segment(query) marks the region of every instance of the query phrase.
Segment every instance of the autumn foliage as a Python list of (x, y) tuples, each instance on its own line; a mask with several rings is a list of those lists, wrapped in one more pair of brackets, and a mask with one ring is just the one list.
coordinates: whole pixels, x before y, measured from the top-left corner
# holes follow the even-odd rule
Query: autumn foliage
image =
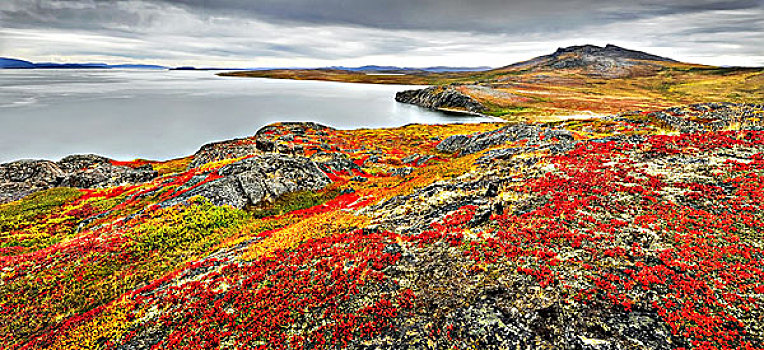
[[(201, 197), (166, 208), (157, 204), (216, 178), (212, 173), (228, 161), (188, 170), (170, 171), (149, 183), (94, 190), (52, 189), (0, 207), (0, 344), (7, 349), (116, 349), (126, 345), (157, 349), (327, 349), (378, 344), (401, 337), (417, 327), (412, 320), (431, 319), (421, 336), (443, 349), (452, 344), (470, 344), (470, 333), (443, 320), (430, 301), (433, 286), (421, 286), (402, 273), (409, 259), (425, 258), (430, 251), (447, 251), (466, 262), (465, 281), (482, 280), (498, 274), (546, 292), (561, 305), (594, 306), (623, 313), (654, 314), (678, 341), (672, 347), (695, 349), (751, 349), (764, 347), (764, 246), (764, 131), (734, 130), (682, 134), (668, 131), (657, 121), (642, 123), (592, 120), (565, 124), (578, 138), (567, 153), (533, 148), (524, 142), (510, 142), (491, 149), (527, 147), (512, 157), (484, 159), (489, 150), (466, 156), (438, 152), (436, 145), (450, 135), (472, 135), (501, 127), (496, 124), (417, 126), (378, 130), (310, 132), (287, 141), (290, 150), (299, 149), (305, 157), (320, 152), (341, 153), (359, 167), (356, 171), (330, 173), (333, 184), (313, 194), (291, 194), (293, 201), (278, 201), (245, 210), (213, 205)], [(387, 210), (383, 204), (393, 199), (420, 200), (443, 211), (420, 231), (399, 230), (394, 218), (401, 213)], [(439, 198), (424, 189), (443, 183), (456, 188), (463, 182), (496, 179), (503, 179), (489, 199), (462, 204), (452, 199), (484, 196), (476, 189)], [(408, 174), (393, 175), (397, 168), (410, 167)]]

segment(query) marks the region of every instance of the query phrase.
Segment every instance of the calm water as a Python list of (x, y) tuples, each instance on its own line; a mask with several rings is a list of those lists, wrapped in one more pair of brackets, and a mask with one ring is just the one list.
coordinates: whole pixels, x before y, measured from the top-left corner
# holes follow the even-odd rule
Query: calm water
[(276, 121), (314, 121), (338, 128), (384, 127), (400, 126), (410, 123), (440, 123), (485, 121), (480, 118), (452, 116), (394, 102), (395, 92), (413, 87), (320, 82), (216, 77), (213, 72), (193, 71), (138, 71), (50, 70), (0, 70), (0, 163), (23, 158), (41, 158), (57, 160), (69, 154), (94, 153), (125, 160), (136, 158), (166, 159), (193, 154), (203, 143), (253, 135), (258, 128)]

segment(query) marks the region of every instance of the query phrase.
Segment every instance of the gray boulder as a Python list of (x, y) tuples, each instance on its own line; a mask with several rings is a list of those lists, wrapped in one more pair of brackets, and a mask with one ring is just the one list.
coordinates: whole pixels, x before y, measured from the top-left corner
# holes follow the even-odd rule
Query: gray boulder
[(108, 187), (132, 183), (140, 183), (150, 181), (159, 175), (149, 166), (135, 168), (113, 165), (110, 159), (95, 155), (77, 155), (66, 157), (58, 162), (54, 162), (46, 160), (23, 160), (0, 164), (0, 204), (20, 199), (27, 195), (38, 191), (60, 186), (82, 188), (95, 188)]
[(311, 156), (310, 160), (316, 164), (320, 170), (321, 170), (325, 173), (345, 174), (349, 176), (353, 176), (355, 172), (364, 172), (361, 168), (351, 160), (349, 159), (347, 155), (340, 153), (336, 153), (318, 152)]
[(40, 160), (21, 160), (3, 164), (0, 164), (0, 204), (17, 200), (31, 193), (57, 186), (66, 175), (55, 162)]
[(192, 160), (188, 167), (188, 169), (196, 168), (205, 164), (222, 160), (242, 157), (262, 152), (258, 149), (257, 144), (249, 139), (235, 139), (228, 141), (216, 142), (203, 145), (194, 155)]
[(492, 131), (470, 135), (456, 135), (448, 137), (437, 145), (436, 149), (443, 152), (453, 153), (458, 152), (463, 155), (476, 153), (492, 147), (521, 140), (528, 140), (528, 145), (538, 145), (544, 143), (548, 143), (554, 140), (561, 143), (571, 143), (575, 140), (568, 130), (544, 128), (538, 126), (523, 124), (516, 124), (503, 127), (499, 129)]
[(278, 154), (265, 154), (233, 163), (220, 168), (217, 173), (222, 178), (205, 183), (160, 204), (164, 207), (182, 203), (193, 197), (198, 196), (204, 197), (216, 205), (229, 205), (240, 209), (250, 205), (255, 205), (265, 201), (272, 201), (287, 193), (302, 191), (313, 191), (322, 189), (331, 182), (328, 176), (318, 168), (315, 163), (304, 157), (295, 157)]
[(42, 187), (47, 186), (54, 185), (61, 181), (66, 175), (64, 171), (54, 162), (43, 160), (21, 160), (3, 164), (0, 164), (0, 182), (27, 183), (32, 186), (38, 186)]
[(72, 172), (79, 171), (99, 166), (106, 165), (110, 165), (110, 159), (105, 157), (92, 154), (87, 154), (83, 155), (71, 155), (64, 158), (57, 163), (61, 169), (67, 172)]

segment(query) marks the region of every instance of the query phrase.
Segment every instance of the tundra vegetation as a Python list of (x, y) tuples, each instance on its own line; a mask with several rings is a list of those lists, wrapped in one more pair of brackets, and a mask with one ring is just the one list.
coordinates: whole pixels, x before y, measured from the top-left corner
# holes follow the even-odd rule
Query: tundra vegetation
[[(339, 130), (313, 123), (278, 123), (263, 128), (251, 137), (206, 145), (191, 157), (165, 162), (141, 161), (104, 163), (102, 158), (80, 157), (79, 168), (61, 174), (82, 179), (105, 168), (124, 182), (79, 182), (83, 187), (22, 187), (32, 193), (0, 206), (0, 344), (7, 349), (492, 349), (522, 348), (617, 349), (763, 349), (764, 341), (764, 105), (753, 103), (703, 103), (631, 110), (632, 102), (608, 104), (599, 99), (586, 102), (586, 110), (622, 110), (604, 117), (449, 125), (414, 125), (384, 129)], [(34, 182), (34, 172), (25, 178), (6, 178), (5, 188), (19, 188), (14, 181)], [(725, 83), (715, 88), (757, 94)], [(135, 168), (152, 178), (125, 176)], [(552, 97), (542, 106), (571, 103)], [(12, 169), (37, 169), (35, 163), (22, 163)], [(735, 80), (755, 73), (734, 72)], [(687, 74), (708, 75), (705, 69)]]

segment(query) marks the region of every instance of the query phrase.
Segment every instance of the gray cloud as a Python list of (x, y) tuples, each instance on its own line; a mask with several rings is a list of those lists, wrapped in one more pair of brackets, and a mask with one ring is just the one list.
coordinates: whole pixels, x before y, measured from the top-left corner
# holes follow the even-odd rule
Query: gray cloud
[(586, 43), (603, 44), (610, 42), (698, 63), (764, 65), (764, 53), (760, 43), (764, 41), (764, 0), (567, 0), (473, 1), (453, 0), (253, 0), (3, 0), (0, 4), (0, 55), (49, 60), (54, 59), (151, 62), (172, 64), (275, 66), (295, 66), (374, 63), (416, 65), (447, 64), (470, 65), (502, 65), (552, 51), (558, 46)]
[(230, 15), (246, 15), (268, 20), (301, 22), (321, 24), (355, 25), (388, 29), (507, 32), (530, 31), (561, 28), (628, 19), (648, 18), (654, 16), (701, 12), (713, 10), (737, 10), (758, 8), (762, 5), (762, 0), (681, 0), (677, 1), (651, 0), (524, 0), (517, 1), (497, 0), (466, 1), (462, 0), (386, 0), (289, 0), (219, 0), (214, 2), (205, 0), (165, 0), (166, 3), (181, 4), (187, 8), (206, 13), (224, 13)]

